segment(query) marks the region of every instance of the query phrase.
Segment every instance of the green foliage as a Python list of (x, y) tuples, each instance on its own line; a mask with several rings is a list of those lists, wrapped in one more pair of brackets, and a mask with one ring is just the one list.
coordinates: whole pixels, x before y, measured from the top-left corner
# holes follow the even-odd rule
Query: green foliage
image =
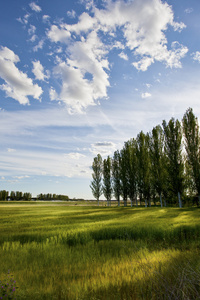
[(111, 172), (111, 160), (109, 156), (108, 155), (107, 159), (104, 159), (103, 164), (103, 188), (102, 186), (103, 193), (106, 199), (107, 199), (108, 205), (109, 206), (111, 205), (110, 200), (111, 202), (112, 190)]
[(97, 200), (99, 206), (99, 199), (102, 194), (102, 182), (101, 184), (102, 178), (102, 158), (100, 154), (98, 154), (94, 159), (92, 166), (93, 173), (92, 174), (93, 179), (91, 183), (90, 187), (92, 191), (93, 195)]
[(199, 195), (200, 195), (200, 137), (198, 121), (197, 117), (194, 116), (193, 111), (190, 107), (186, 112), (183, 117), (183, 130), (185, 138), (185, 147), (187, 155), (187, 161), (190, 167), (191, 172), (195, 187), (195, 188)]
[(5, 190), (1, 190), (3, 191), (0, 191), (0, 201), (6, 201), (9, 194), (9, 192)]
[(120, 173), (120, 155), (119, 151), (115, 151), (113, 156), (112, 163), (112, 177), (113, 191), (115, 198), (118, 202), (118, 206), (120, 206), (120, 200), (121, 190)]

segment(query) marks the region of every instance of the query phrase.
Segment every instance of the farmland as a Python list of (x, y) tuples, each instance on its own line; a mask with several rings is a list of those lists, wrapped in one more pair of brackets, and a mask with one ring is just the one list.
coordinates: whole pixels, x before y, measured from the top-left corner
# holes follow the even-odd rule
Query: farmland
[(0, 279), (4, 278), (9, 269), (17, 285), (16, 299), (112, 299), (200, 299), (200, 212), (198, 208), (167, 208), (153, 207), (149, 208), (113, 207), (82, 206), (65, 203), (36, 202), (32, 203), (18, 202), (14, 203), (0, 202)]

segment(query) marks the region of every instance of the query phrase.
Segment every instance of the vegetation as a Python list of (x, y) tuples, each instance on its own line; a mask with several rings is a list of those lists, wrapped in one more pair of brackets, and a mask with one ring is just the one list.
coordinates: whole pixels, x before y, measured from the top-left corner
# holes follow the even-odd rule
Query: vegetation
[[(179, 206), (180, 208), (184, 205), (189, 203), (187, 199), (194, 199), (197, 205), (200, 205), (200, 135), (198, 121), (190, 107), (184, 115), (182, 123), (178, 120), (171, 118), (168, 123), (164, 119), (162, 126), (158, 125), (152, 129), (149, 133), (140, 132), (137, 136), (124, 143), (124, 147), (120, 150), (114, 152), (113, 158), (108, 157), (102, 161), (101, 154), (94, 158), (93, 169), (98, 160), (98, 182), (104, 181), (100, 186), (104, 193), (106, 200), (113, 194), (119, 205), (121, 196), (126, 207), (127, 201), (131, 200), (131, 206), (138, 205), (138, 200), (140, 200), (140, 205), (144, 203), (146, 207), (159, 202), (161, 207), (165, 206)], [(107, 192), (108, 186), (109, 182), (109, 197)], [(97, 195), (93, 192), (94, 197), (97, 199)], [(92, 190), (94, 183), (94, 179), (92, 185)], [(107, 162), (110, 162), (109, 167)]]
[(71, 207), (69, 202), (62, 203), (38, 202), (12, 202), (0, 202), (1, 215), (0, 222), (0, 281), (10, 269), (17, 283), (18, 288), (15, 294), (16, 299), (68, 299), (72, 300), (105, 299), (115, 300), (144, 299), (185, 299), (195, 300), (200, 298), (200, 216), (198, 208), (168, 208), (152, 207), (148, 209), (144, 207), (115, 207), (75, 206)]
[(69, 197), (65, 195), (61, 195), (51, 194), (50, 193), (46, 194), (39, 194), (36, 198), (32, 198), (32, 194), (27, 192), (25, 193), (17, 191), (16, 192), (12, 191), (11, 191), (9, 195), (9, 191), (4, 190), (0, 191), (0, 201), (4, 201), (8, 200), (13, 201), (31, 201), (32, 199), (37, 200), (49, 201), (54, 200), (64, 200), (68, 201), (69, 199)]

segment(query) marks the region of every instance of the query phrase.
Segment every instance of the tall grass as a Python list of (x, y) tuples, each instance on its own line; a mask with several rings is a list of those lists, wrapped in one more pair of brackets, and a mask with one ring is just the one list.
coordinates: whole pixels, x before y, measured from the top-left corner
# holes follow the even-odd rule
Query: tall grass
[(200, 260), (199, 256), (200, 240), (199, 210), (195, 209), (153, 208), (117, 208), (75, 207), (43, 205), (27, 205), (5, 206), (0, 206), (1, 217), (0, 222), (0, 279), (10, 268), (19, 287), (17, 291), (17, 299), (81, 299), (85, 300), (91, 299), (200, 299)]

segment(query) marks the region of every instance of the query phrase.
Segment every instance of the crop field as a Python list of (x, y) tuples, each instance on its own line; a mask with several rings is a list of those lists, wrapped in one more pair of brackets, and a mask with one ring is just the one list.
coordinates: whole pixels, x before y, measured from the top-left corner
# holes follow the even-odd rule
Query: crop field
[[(70, 205), (63, 203), (14, 203), (0, 202), (0, 280), (5, 283), (9, 276), (14, 280), (17, 288), (13, 297), (17, 299), (42, 299), (95, 300), (100, 299), (104, 300), (155, 299), (200, 299), (200, 208), (167, 208), (153, 207), (149, 208), (137, 207), (106, 207)], [(8, 299), (0, 294), (0, 299)]]

